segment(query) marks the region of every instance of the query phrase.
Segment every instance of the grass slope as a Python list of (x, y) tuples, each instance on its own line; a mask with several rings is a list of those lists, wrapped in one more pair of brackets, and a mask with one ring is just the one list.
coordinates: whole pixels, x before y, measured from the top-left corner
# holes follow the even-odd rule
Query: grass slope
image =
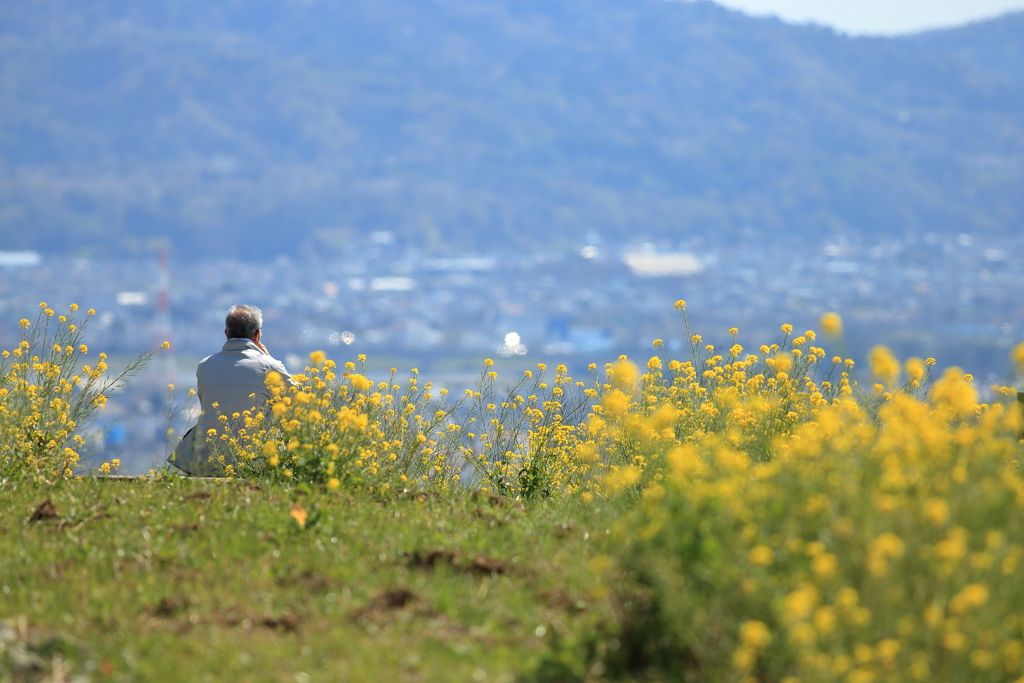
[(407, 495), (384, 501), (273, 486), (184, 480), (128, 481), (81, 479), (54, 489), (8, 484), (0, 500), (0, 680), (29, 681), (83, 674), (89, 680), (177, 681), (440, 680), (511, 681), (533, 664), (554, 632), (567, 637), (611, 616), (604, 588), (587, 566), (607, 537), (601, 515), (564, 504), (524, 506), (498, 497), (441, 498)]

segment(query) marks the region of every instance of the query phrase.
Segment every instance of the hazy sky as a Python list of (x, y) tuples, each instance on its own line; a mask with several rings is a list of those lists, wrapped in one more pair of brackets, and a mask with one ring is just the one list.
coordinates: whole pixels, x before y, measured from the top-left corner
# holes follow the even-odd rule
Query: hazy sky
[(1024, 9), (1024, 0), (715, 0), (723, 5), (759, 15), (775, 15), (787, 21), (798, 22), (812, 22), (826, 25), (847, 33), (881, 33), (888, 34), (912, 32), (926, 29), (953, 26), (995, 16), (1011, 11)]

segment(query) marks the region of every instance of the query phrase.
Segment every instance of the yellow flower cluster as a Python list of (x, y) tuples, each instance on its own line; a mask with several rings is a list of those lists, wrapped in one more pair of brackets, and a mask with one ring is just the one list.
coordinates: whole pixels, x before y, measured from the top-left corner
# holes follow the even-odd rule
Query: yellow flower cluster
[(601, 444), (590, 424), (583, 419), (599, 392), (568, 376), (565, 365), (557, 365), (552, 381), (547, 378), (547, 365), (539, 363), (535, 372), (528, 369), (512, 387), (498, 391), (498, 374), (490, 369), (492, 362), (486, 359), (485, 368), (474, 390), (467, 390), (465, 407), (451, 429), (454, 433), (464, 432), (466, 440), (460, 448), (460, 454), (472, 473), (474, 483), (487, 490), (514, 497), (530, 497), (579, 494), (588, 488), (601, 465), (597, 462)]
[[(737, 416), (744, 407), (732, 407), (730, 418), (697, 440), (665, 449), (651, 440), (635, 453), (663, 464), (648, 481), (639, 506), (616, 524), (624, 565), (653, 585), (658, 622), (648, 627), (668, 638), (687, 638), (698, 670), (729, 670), (731, 680), (848, 681), (1018, 680), (1024, 673), (1024, 585), (1017, 579), (1024, 565), (1024, 485), (1018, 439), (1022, 416), (1016, 403), (979, 405), (977, 391), (958, 369), (951, 369), (935, 382), (926, 399), (900, 390), (887, 399), (859, 402), (842, 394), (823, 403), (808, 395), (798, 424), (786, 431), (762, 424), (773, 433), (767, 459), (750, 450)], [(891, 381), (899, 366), (878, 352), (876, 372)], [(686, 634), (670, 631), (685, 624)]]
[[(114, 376), (109, 375), (105, 353), (98, 354), (95, 364), (85, 362), (90, 349), (82, 341), (92, 309), (81, 323), (75, 321), (76, 304), (70, 306), (70, 315), (59, 315), (43, 301), (35, 323), (23, 318), (19, 324), (23, 337), (16, 348), (0, 352), (0, 481), (25, 478), (53, 481), (71, 476), (79, 460), (84, 441), (80, 431), (105, 404), (110, 394), (143, 366), (154, 353), (144, 354), (130, 361), (125, 370)], [(117, 464), (106, 463), (107, 471)]]
[(458, 469), (453, 468), (448, 455), (456, 451), (459, 437), (442, 405), (448, 392), (441, 390), (435, 396), (430, 383), (420, 386), (414, 370), (406, 381), (399, 382), (394, 368), (388, 380), (375, 385), (354, 362), (340, 368), (321, 351), (314, 351), (304, 373), (293, 376), (296, 386), (287, 386), (279, 375), (271, 374), (267, 381), (272, 396), (268, 412), (235, 416), (243, 426), (235, 432), (216, 436), (212, 447), (239, 464), (235, 472), (241, 475), (323, 483), (329, 488), (358, 487), (381, 492), (408, 484), (445, 489), (459, 479)]
[[(624, 357), (606, 367), (606, 378), (595, 386), (599, 400), (587, 421), (591, 436), (602, 455), (599, 468), (606, 476), (590, 485), (593, 493), (617, 494), (627, 490), (639, 491), (661, 472), (667, 460), (688, 461), (686, 446), (717, 438), (734, 453), (755, 463), (773, 459), (778, 437), (790, 434), (795, 427), (813, 420), (821, 409), (854, 397), (878, 404), (883, 397), (864, 396), (850, 376), (854, 361), (836, 356), (829, 359), (824, 349), (815, 345), (817, 335), (812, 329), (794, 338), (791, 325), (783, 325), (781, 343), (760, 346), (757, 353), (746, 353), (737, 341), (738, 329), (730, 329), (731, 344), (721, 352), (691, 330), (683, 306), (677, 306), (682, 312), (685, 335), (690, 347), (690, 360), (683, 361), (666, 358), (663, 343), (654, 342), (661, 355), (650, 358), (645, 375)], [(912, 390), (923, 389), (931, 378), (924, 372)]]
[[(795, 336), (792, 325), (781, 326), (782, 339), (748, 354), (738, 340), (739, 330), (732, 327), (728, 346), (720, 351), (690, 329), (684, 302), (677, 302), (690, 350), (688, 361), (668, 358), (662, 340), (653, 343), (659, 354), (648, 359), (645, 373), (624, 356), (600, 370), (592, 363), (588, 382), (574, 380), (560, 364), (552, 374), (543, 362), (525, 373), (510, 387), (499, 389), (499, 376), (488, 358), (475, 386), (455, 401), (419, 382), (416, 369), (401, 383), (393, 367), (389, 379), (376, 384), (365, 375), (363, 357), (340, 368), (321, 351), (310, 354), (310, 365), (291, 388), (270, 377), (272, 400), (268, 413), (227, 416), (244, 424), (242, 429), (213, 436), (224, 460), (244, 463), (237, 474), (280, 477), (381, 490), (414, 486), (448, 488), (456, 482), (513, 497), (636, 495), (662, 476), (668, 464), (697, 471), (702, 467), (691, 446), (721, 443), (718, 459), (742, 472), (747, 465), (775, 462), (799, 441), (801, 425), (817, 424), (822, 411), (846, 405), (860, 406), (866, 425), (877, 424), (886, 408), (906, 399), (921, 406), (930, 387), (933, 404), (963, 420), (980, 410), (970, 377), (953, 368), (932, 388), (932, 360), (909, 359), (904, 367), (882, 346), (872, 351), (869, 367), (884, 383), (877, 392), (864, 392), (850, 376), (855, 361), (825, 353), (812, 329)], [(835, 314), (826, 321), (834, 332), (842, 328)]]

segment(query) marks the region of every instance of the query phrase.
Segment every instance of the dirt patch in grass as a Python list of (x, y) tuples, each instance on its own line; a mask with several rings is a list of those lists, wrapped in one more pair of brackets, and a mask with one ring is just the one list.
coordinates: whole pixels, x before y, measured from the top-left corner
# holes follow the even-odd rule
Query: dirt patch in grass
[(490, 493), (485, 493), (477, 491), (472, 496), (473, 500), (490, 505), (492, 507), (498, 507), (508, 509), (523, 510), (524, 506), (518, 501), (498, 494)]
[(277, 586), (284, 588), (298, 586), (311, 592), (321, 593), (326, 592), (335, 586), (336, 582), (333, 578), (327, 575), (310, 571), (306, 571), (301, 573), (285, 576), (281, 576), (276, 579)]
[(38, 505), (28, 521), (32, 523), (54, 519), (58, 517), (58, 511), (56, 505), (49, 498)]
[(392, 613), (414, 608), (418, 609), (424, 607), (424, 600), (409, 588), (403, 587), (395, 587), (381, 592), (367, 605), (353, 612), (351, 616), (352, 620), (357, 622), (366, 620), (375, 621)]
[(560, 540), (575, 534), (580, 529), (577, 525), (570, 523), (561, 523), (555, 525), (555, 536)]
[(574, 597), (564, 590), (559, 589), (540, 592), (539, 596), (547, 608), (554, 611), (575, 614), (585, 611), (588, 607), (586, 601)]
[(188, 599), (183, 596), (165, 596), (160, 599), (156, 605), (151, 608), (150, 612), (153, 616), (165, 618), (172, 617), (179, 613), (188, 607), (189, 603)]
[(481, 508), (477, 508), (470, 513), (475, 517), (486, 521), (491, 529), (499, 526), (503, 526), (509, 522), (505, 517), (501, 517), (490, 511)]
[(473, 571), (479, 574), (494, 575), (503, 575), (507, 573), (507, 568), (504, 562), (500, 560), (480, 555), (476, 557), (470, 566)]
[(163, 597), (147, 611), (149, 615), (166, 624), (181, 634), (187, 633), (198, 625), (203, 624), (229, 628), (239, 627), (247, 631), (257, 626), (284, 633), (294, 633), (299, 630), (301, 623), (299, 618), (290, 612), (284, 612), (278, 615), (263, 616), (257, 617), (247, 616), (244, 610), (233, 607), (218, 609), (203, 614), (201, 610), (191, 610), (192, 604), (188, 597), (178, 595)]
[(459, 558), (459, 554), (453, 551), (447, 550), (416, 550), (408, 555), (410, 566), (415, 568), (424, 569), (433, 569), (440, 565), (454, 565)]
[(172, 532), (185, 534), (196, 531), (202, 526), (198, 520), (192, 523), (179, 523), (170, 527)]
[(461, 553), (455, 551), (438, 549), (431, 550), (416, 550), (406, 555), (410, 567), (418, 569), (435, 569), (441, 566), (447, 566), (457, 571), (485, 575), (505, 575), (508, 571), (507, 565), (503, 561), (483, 555), (479, 555), (467, 562)]
[(261, 625), (267, 628), (281, 632), (294, 633), (298, 631), (300, 625), (300, 621), (296, 616), (289, 613), (285, 613), (278, 616), (264, 617), (260, 622)]

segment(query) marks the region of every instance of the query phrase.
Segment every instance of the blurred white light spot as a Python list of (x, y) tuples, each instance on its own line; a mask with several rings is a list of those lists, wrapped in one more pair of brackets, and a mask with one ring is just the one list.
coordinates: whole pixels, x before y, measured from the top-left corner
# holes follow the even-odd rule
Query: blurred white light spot
[(336, 332), (331, 333), (328, 338), (330, 343), (334, 345), (342, 344), (349, 345), (355, 341), (355, 335), (349, 331), (345, 331), (340, 333)]
[(361, 291), (365, 289), (366, 285), (365, 281), (361, 278), (351, 278), (347, 280), (347, 285), (351, 290), (356, 291)]
[(328, 282), (323, 283), (322, 290), (325, 296), (333, 298), (338, 294), (339, 290), (338, 286), (333, 282)]
[(504, 339), (504, 344), (497, 349), (499, 355), (505, 357), (516, 355), (524, 355), (528, 352), (526, 346), (521, 343), (521, 339), (519, 334), (515, 332), (509, 332)]
[(959, 246), (966, 247), (970, 247), (973, 242), (972, 236), (966, 233), (962, 233), (958, 235), (957, 242)]
[(985, 260), (991, 262), (1001, 262), (1007, 260), (1008, 253), (1005, 249), (986, 249), (984, 253)]
[(494, 270), (498, 261), (491, 257), (460, 257), (458, 258), (443, 258), (427, 259), (423, 261), (423, 267), (427, 270), (455, 272), (468, 272), (487, 271)]
[(0, 251), (0, 266), (15, 267), (26, 267), (37, 266), (42, 262), (42, 258), (39, 253), (32, 251)]
[(692, 254), (686, 253), (651, 253), (641, 248), (640, 251), (624, 253), (623, 259), (634, 275), (644, 277), (685, 276), (699, 274), (704, 270), (704, 265), (700, 259)]
[(598, 257), (598, 250), (596, 246), (584, 246), (580, 251), (581, 256), (586, 259), (592, 259)]
[(376, 245), (389, 245), (393, 243), (395, 238), (394, 233), (387, 231), (376, 231), (370, 233), (370, 242)]
[(138, 306), (145, 305), (148, 301), (148, 295), (144, 292), (129, 292), (128, 291), (118, 293), (116, 298), (119, 305), (124, 306)]
[(381, 277), (375, 278), (371, 281), (370, 288), (375, 291), (409, 291), (415, 288), (415, 282), (412, 278), (394, 276), (392, 277)]

